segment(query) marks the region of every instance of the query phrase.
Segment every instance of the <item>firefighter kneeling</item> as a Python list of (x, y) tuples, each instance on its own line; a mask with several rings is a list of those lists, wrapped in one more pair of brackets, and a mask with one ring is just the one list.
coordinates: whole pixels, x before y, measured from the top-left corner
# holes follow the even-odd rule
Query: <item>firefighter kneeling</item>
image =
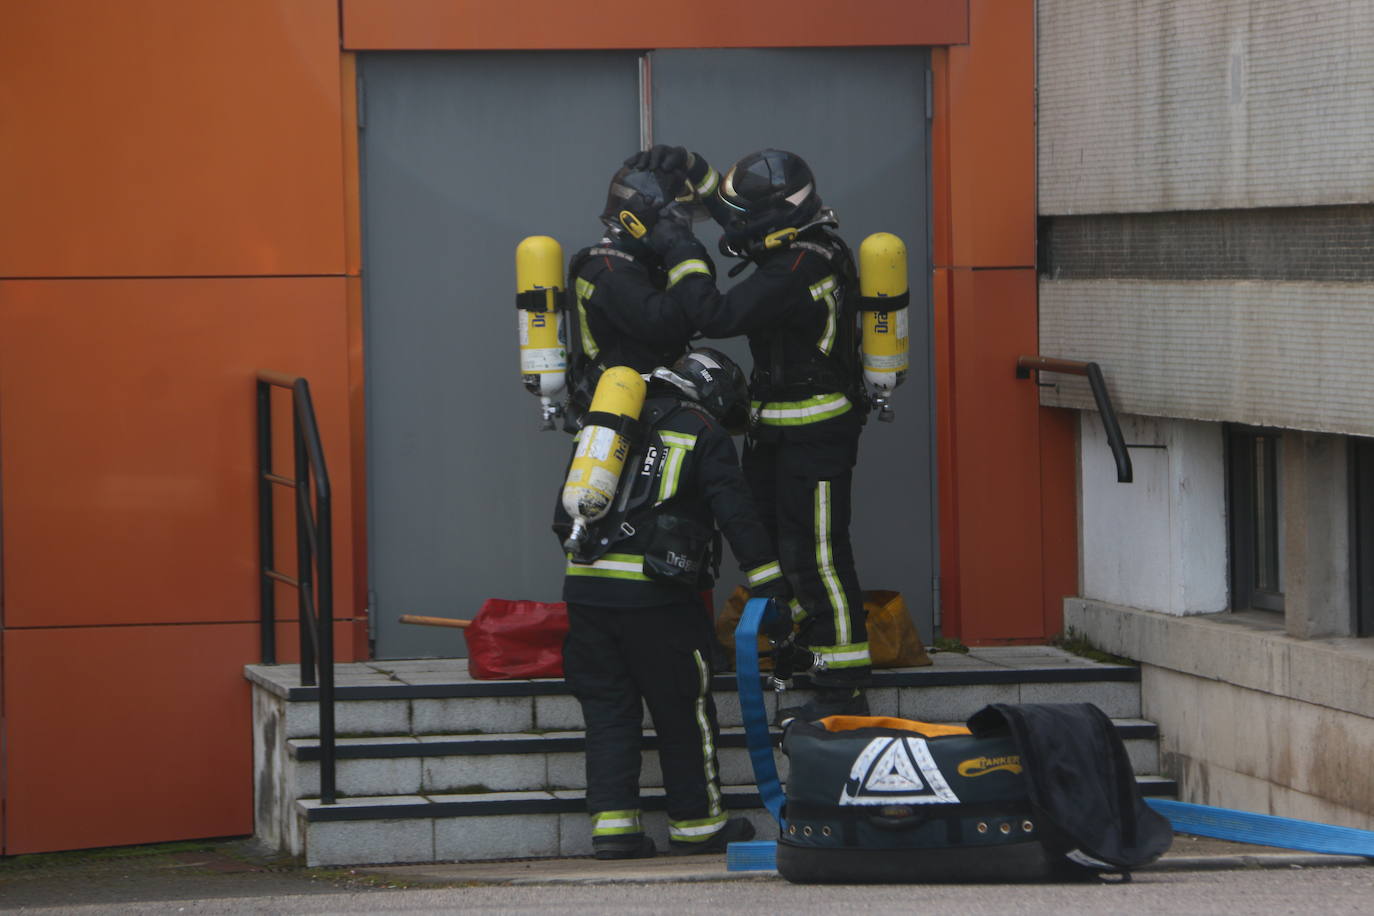
[(754, 827), (744, 818), (726, 818), (717, 769), (718, 724), (711, 689), (712, 622), (700, 594), (712, 586), (720, 529), (739, 559), (754, 595), (786, 599), (789, 593), (767, 533), (754, 508), (730, 434), (744, 431), (748, 409), (747, 383), (739, 367), (717, 351), (701, 350), (684, 355), (671, 368), (653, 371), (637, 421), (619, 421), (619, 429), (630, 442), (628, 459), (609, 511), (586, 523), (586, 534), (570, 540), (573, 520), (559, 501), (553, 528), (569, 549), (563, 592), (571, 625), (564, 649), (564, 677), (582, 707), (586, 728), (587, 807), (592, 823), (594, 853), (599, 860), (654, 856), (655, 846), (642, 827), (639, 794), (642, 703), (647, 705), (656, 730), (666, 798), (670, 853), (681, 854), (721, 852), (730, 842), (751, 839)]

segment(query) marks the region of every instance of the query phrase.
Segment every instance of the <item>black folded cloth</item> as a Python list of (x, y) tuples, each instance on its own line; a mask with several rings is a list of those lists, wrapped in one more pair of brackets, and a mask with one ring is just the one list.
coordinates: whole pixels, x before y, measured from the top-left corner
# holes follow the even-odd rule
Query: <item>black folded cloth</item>
[(966, 724), (976, 737), (1010, 733), (1018, 746), (1032, 810), (1042, 829), (1042, 841), (1071, 860), (1087, 867), (1129, 869), (1153, 862), (1170, 847), (1174, 835), (1169, 821), (1145, 804), (1124, 746), (1110, 718), (1092, 703), (1065, 704), (992, 704), (970, 717)]

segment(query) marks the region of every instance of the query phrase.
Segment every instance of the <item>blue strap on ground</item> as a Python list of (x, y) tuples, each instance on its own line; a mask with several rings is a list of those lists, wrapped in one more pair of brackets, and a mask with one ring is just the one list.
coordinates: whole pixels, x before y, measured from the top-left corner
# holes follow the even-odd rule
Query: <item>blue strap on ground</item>
[(1275, 816), (1148, 797), (1147, 804), (1170, 820), (1174, 831), (1238, 842), (1332, 854), (1374, 856), (1374, 832)]
[(777, 841), (769, 840), (751, 840), (753, 841), (731, 842), (727, 848), (726, 871), (775, 871), (777, 867), (776, 860)]
[(738, 689), (750, 758), (762, 802), (781, 827), (785, 826), (782, 814), (784, 798), (776, 767), (766, 708), (764, 703), (758, 654), (758, 636), (761, 626), (773, 620), (779, 613), (771, 599), (755, 598), (747, 602), (735, 631), (736, 667)]

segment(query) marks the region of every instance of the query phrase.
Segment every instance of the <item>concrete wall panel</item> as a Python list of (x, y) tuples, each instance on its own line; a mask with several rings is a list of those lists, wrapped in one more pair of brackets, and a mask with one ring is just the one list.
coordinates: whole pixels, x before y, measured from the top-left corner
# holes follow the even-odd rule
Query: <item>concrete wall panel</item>
[(1040, 213), (1053, 214), (1262, 207), (1374, 201), (1374, 111), (1368, 103), (1374, 87), (1374, 4), (1313, 0), (1044, 0), (1038, 4), (1039, 166)]
[(1168, 771), (1182, 782), (1182, 800), (1366, 829), (1374, 825), (1374, 771), (1363, 764), (1374, 751), (1374, 719), (1185, 674), (1149, 665), (1141, 673), (1145, 716), (1160, 725), (1162, 758)]
[(1098, 413), (1082, 413), (1080, 465), (1082, 469), (1083, 597), (1173, 614), (1215, 613), (1227, 607), (1225, 489), (1222, 434), (1219, 425), (1124, 416), (1119, 419), (1126, 442), (1150, 447), (1130, 449), (1134, 481), (1126, 485), (1117, 481), (1115, 466)]
[[(1043, 355), (1100, 362), (1118, 412), (1220, 421), (1366, 436), (1374, 435), (1374, 361), (1374, 310), (1368, 308), (1374, 289), (1365, 284), (1216, 282), (1058, 281), (1041, 278), (1040, 348)], [(1091, 409), (1093, 402), (1085, 379), (1060, 376), (1057, 389), (1042, 389), (1043, 404)]]

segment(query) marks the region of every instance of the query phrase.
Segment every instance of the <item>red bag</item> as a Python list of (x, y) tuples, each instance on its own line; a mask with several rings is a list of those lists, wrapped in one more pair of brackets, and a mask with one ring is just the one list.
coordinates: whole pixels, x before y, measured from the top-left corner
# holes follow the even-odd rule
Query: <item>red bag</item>
[(521, 600), (487, 599), (465, 632), (469, 655), (469, 673), (476, 679), (554, 678), (563, 676), (562, 646), (569, 627), (565, 604)]

